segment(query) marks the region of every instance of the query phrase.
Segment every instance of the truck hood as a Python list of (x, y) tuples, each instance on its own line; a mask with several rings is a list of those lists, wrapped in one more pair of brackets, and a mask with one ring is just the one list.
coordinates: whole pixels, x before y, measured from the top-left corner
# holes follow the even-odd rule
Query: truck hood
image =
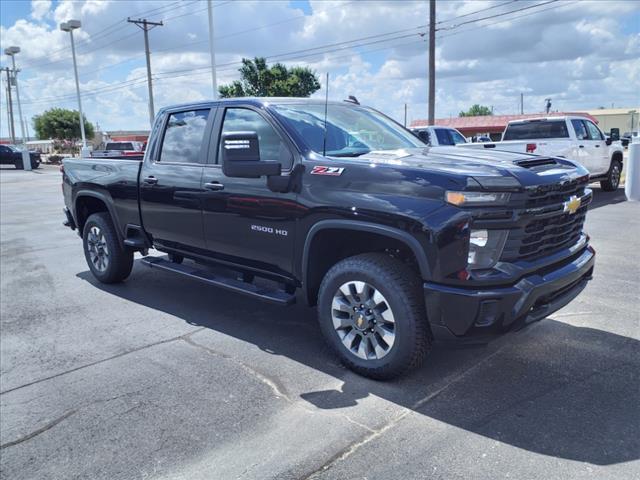
[(388, 151), (373, 151), (357, 158), (372, 164), (384, 164), (413, 169), (423, 170), (463, 177), (472, 177), (485, 188), (500, 186), (504, 188), (547, 184), (571, 180), (589, 174), (584, 168), (569, 160), (520, 153), (491, 150), (460, 149), (456, 147), (431, 147)]

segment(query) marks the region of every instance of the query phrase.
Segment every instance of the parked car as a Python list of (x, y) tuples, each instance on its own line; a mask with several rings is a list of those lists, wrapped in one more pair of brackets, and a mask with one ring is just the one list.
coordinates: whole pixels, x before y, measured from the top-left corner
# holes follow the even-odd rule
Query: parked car
[[(582, 226), (592, 197), (586, 169), (569, 160), (505, 152), (452, 147), (426, 148), (424, 143), (395, 121), (372, 109), (350, 103), (303, 99), (237, 99), (172, 106), (157, 113), (144, 160), (66, 159), (62, 168), (66, 224), (81, 235), (88, 268), (103, 283), (121, 282), (131, 274), (134, 251), (143, 253), (142, 264), (262, 300), (286, 306), (301, 298), (310, 305), (317, 305), (321, 334), (345, 364), (360, 374), (380, 379), (394, 377), (420, 363), (435, 338), (456, 341), (486, 339), (546, 317), (575, 298), (591, 278), (596, 255)], [(169, 257), (147, 256), (151, 248), (167, 253)]]
[(455, 128), (438, 126), (429, 126), (425, 127), (416, 127), (411, 129), (417, 136), (430, 146), (452, 146), (458, 144), (467, 142), (466, 138), (457, 130)]
[(634, 134), (634, 132), (625, 132), (620, 138), (623, 147), (627, 147), (632, 141)]
[[(0, 164), (10, 164), (14, 165), (16, 169), (23, 169), (23, 163), (22, 152), (16, 145), (0, 145)], [(32, 169), (38, 169), (41, 162), (41, 157), (40, 153), (30, 151), (29, 154)]]
[(618, 189), (623, 166), (623, 155), (624, 149), (619, 142), (614, 142), (603, 134), (596, 124), (583, 116), (560, 116), (510, 121), (503, 132), (502, 141), (478, 144), (468, 143), (462, 147), (493, 149), (516, 152), (522, 152), (573, 160), (585, 167), (589, 173), (591, 181), (600, 181), (602, 190), (611, 191)]
[(92, 151), (91, 156), (97, 158), (115, 158), (138, 157), (142, 157), (144, 153), (146, 142), (132, 141), (124, 141), (120, 142), (107, 142), (103, 150)]

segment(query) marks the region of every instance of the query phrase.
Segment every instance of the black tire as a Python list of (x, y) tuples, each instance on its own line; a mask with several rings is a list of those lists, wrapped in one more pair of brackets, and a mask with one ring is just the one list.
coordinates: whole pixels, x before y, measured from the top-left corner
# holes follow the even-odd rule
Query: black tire
[[(383, 253), (367, 253), (344, 259), (332, 267), (325, 276), (320, 287), (318, 302), (318, 313), (321, 331), (327, 342), (347, 367), (364, 376), (380, 380), (394, 378), (419, 365), (425, 357), (430, 347), (431, 337), (427, 321), (423, 297), (422, 284), (418, 275), (402, 262)], [(340, 296), (339, 289), (350, 282), (364, 282), (381, 293), (393, 318), (394, 340), (384, 355), (380, 358), (362, 358), (342, 343), (348, 337), (342, 332), (351, 332), (347, 326), (345, 330), (337, 330), (334, 326), (334, 296)], [(374, 337), (381, 338), (374, 329), (381, 326), (369, 324), (369, 352), (371, 353)], [(360, 338), (358, 344), (365, 340), (366, 332), (361, 329), (355, 330), (356, 320), (345, 319), (346, 322), (354, 321), (352, 329)], [(357, 298), (358, 303), (363, 299)], [(339, 315), (346, 315), (338, 311)], [(375, 324), (375, 320), (368, 320)]]
[[(83, 244), (86, 261), (93, 275), (102, 283), (117, 283), (126, 279), (130, 274), (133, 264), (133, 252), (125, 247), (120, 243), (114, 226), (108, 213), (102, 212), (90, 215), (83, 228)], [(102, 257), (99, 256), (102, 250)]]
[(14, 163), (15, 168), (18, 170), (24, 169), (23, 168), (23, 164), (22, 160), (15, 160)]
[(622, 169), (622, 164), (620, 160), (616, 159), (612, 160), (609, 171), (606, 178), (600, 182), (601, 189), (605, 191), (613, 191), (617, 190), (619, 186)]

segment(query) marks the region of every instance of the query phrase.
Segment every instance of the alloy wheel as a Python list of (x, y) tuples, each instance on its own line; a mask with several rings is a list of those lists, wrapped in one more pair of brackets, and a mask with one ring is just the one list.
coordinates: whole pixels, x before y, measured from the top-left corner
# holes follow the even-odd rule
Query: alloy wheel
[(352, 354), (364, 360), (375, 360), (383, 358), (391, 351), (395, 341), (396, 328), (394, 316), (389, 303), (379, 290), (368, 283), (361, 281), (349, 281), (340, 286), (333, 297), (331, 313), (334, 329), (341, 341), (343, 346)]
[(98, 271), (103, 272), (107, 270), (109, 263), (109, 252), (104, 234), (99, 227), (94, 225), (90, 229), (87, 238), (87, 246), (91, 262)]

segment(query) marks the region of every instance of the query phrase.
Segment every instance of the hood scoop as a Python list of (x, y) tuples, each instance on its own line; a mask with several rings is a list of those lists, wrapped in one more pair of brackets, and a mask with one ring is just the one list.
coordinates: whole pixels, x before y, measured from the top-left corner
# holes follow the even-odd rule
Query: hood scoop
[(531, 159), (518, 160), (514, 162), (518, 166), (529, 169), (534, 169), (538, 167), (546, 167), (554, 165), (558, 165), (558, 163), (555, 159), (551, 158), (537, 158)]

